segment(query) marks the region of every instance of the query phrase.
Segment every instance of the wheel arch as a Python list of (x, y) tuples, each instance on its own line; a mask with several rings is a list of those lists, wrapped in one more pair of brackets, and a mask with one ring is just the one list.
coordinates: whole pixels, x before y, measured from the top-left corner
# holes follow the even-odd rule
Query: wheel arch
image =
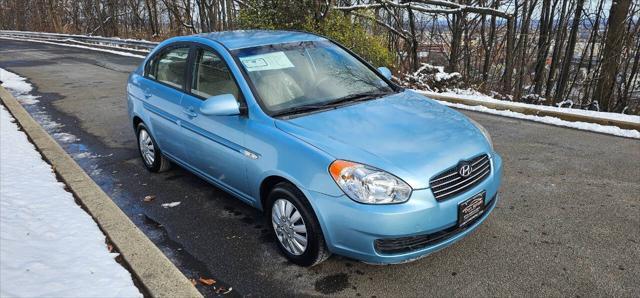
[(270, 191), (278, 184), (282, 182), (288, 183), (296, 187), (302, 191), (300, 187), (290, 180), (282, 176), (278, 175), (271, 175), (264, 178), (261, 183), (259, 189), (259, 204), (258, 208), (264, 211), (266, 201)]
[(139, 124), (144, 122), (140, 116), (135, 115), (132, 120), (133, 127), (134, 131), (136, 131)]

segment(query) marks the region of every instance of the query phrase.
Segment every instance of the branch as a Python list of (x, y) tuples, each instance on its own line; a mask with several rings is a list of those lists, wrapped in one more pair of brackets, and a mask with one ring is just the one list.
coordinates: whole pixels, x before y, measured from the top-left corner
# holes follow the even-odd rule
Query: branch
[(409, 38), (405, 35), (406, 31), (404, 33), (397, 30), (388, 24), (382, 21), (377, 19), (377, 18), (365, 15), (355, 12), (351, 12), (352, 15), (363, 18), (371, 20), (391, 31), (403, 39), (406, 40)]
[(354, 10), (364, 10), (369, 9), (378, 8), (382, 7), (382, 4), (378, 3), (374, 4), (360, 4), (344, 7), (333, 6), (333, 10), (334, 9), (346, 12), (350, 12)]
[[(439, 0), (423, 0), (409, 1), (401, 3), (393, 2), (389, 0), (376, 0), (380, 3), (364, 4), (360, 4), (343, 7), (334, 6), (333, 8), (340, 11), (349, 12), (357, 10), (361, 10), (377, 8), (387, 5), (392, 7), (410, 9), (424, 13), (430, 13), (455, 14), (465, 12), (487, 15), (492, 15), (508, 19), (512, 18), (512, 15), (492, 8), (471, 6), (467, 6), (447, 1)], [(429, 8), (419, 4), (430, 5), (443, 7), (447, 8)]]
[(436, 9), (428, 8), (421, 6), (416, 6), (409, 2), (400, 4), (386, 0), (377, 0), (383, 3), (367, 4), (362, 4), (354, 5), (346, 7), (339, 7), (333, 6), (334, 9), (346, 12), (350, 12), (356, 10), (364, 10), (378, 8), (383, 7), (387, 5), (392, 7), (410, 9), (418, 11), (425, 13), (438, 13), (451, 14), (460, 12), (459, 9)]
[(252, 9), (254, 8), (250, 5), (241, 0), (234, 0), (234, 2), (235, 2), (250, 9)]
[(429, 5), (441, 6), (459, 10), (462, 12), (466, 12), (482, 14), (487, 15), (493, 15), (507, 19), (512, 18), (512, 15), (502, 11), (495, 9), (486, 7), (470, 6), (464, 5), (443, 0), (416, 0), (410, 2), (414, 2)]

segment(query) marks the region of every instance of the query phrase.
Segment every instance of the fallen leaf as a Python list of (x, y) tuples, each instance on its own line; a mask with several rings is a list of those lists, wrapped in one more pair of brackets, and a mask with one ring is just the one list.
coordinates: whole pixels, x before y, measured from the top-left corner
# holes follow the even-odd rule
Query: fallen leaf
[(143, 201), (145, 202), (149, 202), (153, 201), (156, 197), (155, 195), (148, 195), (144, 197)]
[(190, 279), (190, 283), (191, 282), (193, 286), (196, 286), (197, 282), (195, 279)]
[(199, 280), (199, 282), (203, 284), (203, 285), (210, 286), (216, 283), (216, 281), (212, 279), (207, 279), (200, 277)]
[(231, 287), (228, 289), (227, 289), (224, 287), (219, 287), (216, 291), (215, 290), (216, 294), (227, 294), (232, 291), (232, 287)]

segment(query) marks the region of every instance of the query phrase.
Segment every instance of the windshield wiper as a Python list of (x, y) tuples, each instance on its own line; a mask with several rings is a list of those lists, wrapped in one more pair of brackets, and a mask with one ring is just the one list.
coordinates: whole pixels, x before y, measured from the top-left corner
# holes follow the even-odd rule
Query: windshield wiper
[(318, 104), (312, 104), (299, 106), (283, 110), (272, 115), (276, 117), (278, 116), (282, 116), (298, 114), (319, 110), (336, 108), (346, 103), (357, 102), (369, 100), (381, 97), (392, 93), (392, 91), (386, 91), (384, 92), (366, 92), (354, 94), (339, 98), (335, 100), (324, 103)]
[(357, 102), (369, 100), (381, 97), (392, 93), (392, 91), (380, 91), (376, 92), (367, 92), (359, 93), (348, 95), (326, 103), (328, 105), (334, 106), (339, 105), (350, 102)]
[(308, 105), (304, 105), (285, 109), (276, 113), (272, 114), (273, 117), (284, 116), (304, 113), (329, 108), (332, 106), (328, 106), (324, 104), (310, 104)]

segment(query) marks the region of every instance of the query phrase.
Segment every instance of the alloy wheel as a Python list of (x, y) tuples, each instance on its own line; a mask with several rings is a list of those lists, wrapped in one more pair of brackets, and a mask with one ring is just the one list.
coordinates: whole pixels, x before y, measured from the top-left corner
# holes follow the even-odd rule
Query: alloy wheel
[(301, 255), (306, 251), (308, 240), (307, 229), (301, 214), (294, 204), (286, 199), (281, 198), (276, 200), (274, 203), (271, 214), (272, 223), (277, 237), (282, 246), (290, 253), (294, 255)]
[(139, 146), (141, 154), (145, 162), (149, 166), (153, 166), (155, 159), (155, 148), (152, 140), (150, 136), (145, 129), (141, 129), (139, 133)]

